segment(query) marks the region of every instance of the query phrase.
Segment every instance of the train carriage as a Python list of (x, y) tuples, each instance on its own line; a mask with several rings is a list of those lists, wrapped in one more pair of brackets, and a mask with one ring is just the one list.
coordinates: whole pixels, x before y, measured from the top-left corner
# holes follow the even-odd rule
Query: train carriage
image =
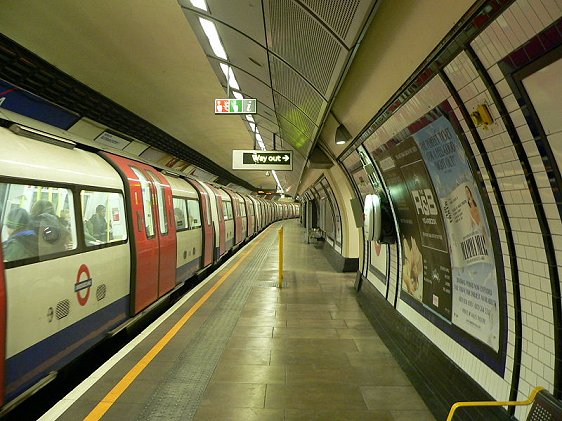
[(217, 196), (221, 203), (222, 213), (223, 218), (225, 227), (225, 248), (224, 253), (221, 253), (221, 255), (229, 251), (234, 247), (235, 241), (235, 229), (236, 229), (234, 216), (235, 217), (231, 198), (227, 192), (223, 188), (214, 187), (217, 193)]
[(213, 261), (217, 261), (227, 252), (226, 239), (226, 226), (224, 216), (224, 212), (222, 200), (222, 196), (216, 188), (209, 184), (200, 181), (201, 186), (205, 189), (209, 197), (211, 216), (211, 220), (213, 221), (214, 241), (214, 256)]
[(199, 195), (196, 189), (189, 183), (185, 180), (175, 177), (164, 175), (172, 189), (174, 222), (176, 231), (177, 249), (175, 267), (176, 284), (179, 284), (192, 276), (204, 267), (204, 261), (203, 257), (204, 247), (204, 228), (205, 224)]
[(227, 200), (223, 199), (223, 207), (226, 202), (228, 221), (232, 221), (233, 226), (232, 237), (232, 244), (229, 248), (234, 248), (240, 245), (245, 238), (246, 234), (245, 222), (246, 214), (242, 215), (242, 210), (240, 209), (238, 195), (230, 189), (224, 188), (220, 188), (227, 196)]
[(214, 262), (215, 238), (215, 234), (214, 223), (212, 217), (211, 202), (211, 198), (207, 190), (204, 186), (202, 182), (190, 177), (186, 177), (185, 179), (197, 192), (199, 199), (202, 224), (202, 268), (209, 267)]
[(245, 206), (245, 210), (247, 217), (246, 216), (247, 222), (247, 237), (248, 239), (254, 236), (257, 231), (256, 225), (256, 216), (255, 205), (253, 201), (251, 200), (249, 196), (245, 195), (241, 195), (243, 202), (243, 206)]
[(170, 291), (176, 286), (176, 236), (173, 211), (172, 192), (168, 181), (158, 172), (148, 165), (119, 156), (103, 152), (101, 153), (111, 163), (126, 181), (126, 192), (130, 208), (130, 213), (133, 256), (131, 264), (134, 269), (131, 284), (135, 286), (131, 298), (131, 314), (137, 314)]
[[(28, 128), (15, 125), (13, 131), (0, 126), (0, 156), (9, 157), (0, 161), (0, 233), (3, 241), (0, 253), (0, 403), (22, 399), (54, 377), (54, 373), (112, 332), (116, 332), (144, 314), (146, 309), (165, 299), (184, 282), (195, 274), (220, 262), (225, 254), (282, 217), (281, 206), (265, 199), (241, 194), (182, 174), (159, 170), (146, 163), (107, 151), (94, 152), (91, 142), (88, 151), (81, 149), (83, 140), (72, 134), (60, 131), (33, 132), (33, 139), (23, 135)], [(77, 141), (66, 141), (60, 134)]]
[(228, 191), (232, 201), (233, 208), (235, 212), (235, 244), (238, 245), (245, 241), (248, 235), (248, 218), (245, 203), (243, 198), (238, 192)]
[[(72, 142), (60, 147), (17, 135), (5, 128), (0, 128), (0, 156), (11, 158), (1, 161), (0, 198), (4, 266), (0, 313), (7, 315), (6, 327), (0, 330), (0, 347), (5, 348), (6, 356), (0, 362), (2, 366), (0, 383), (5, 385), (4, 401), (10, 400), (53, 371), (58, 369), (104, 337), (106, 332), (126, 320), (130, 315), (131, 259), (124, 185), (118, 174), (102, 157), (73, 147)], [(96, 223), (96, 212), (103, 223)]]

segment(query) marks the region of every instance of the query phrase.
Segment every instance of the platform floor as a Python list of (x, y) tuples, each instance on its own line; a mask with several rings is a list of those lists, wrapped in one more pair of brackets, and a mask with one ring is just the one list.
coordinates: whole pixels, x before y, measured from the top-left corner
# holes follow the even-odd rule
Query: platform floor
[[(97, 372), (42, 419), (75, 420), (79, 419), (136, 420), (340, 420), (422, 421), (434, 419), (402, 370), (371, 326), (356, 302), (354, 285), (355, 274), (335, 273), (319, 248), (305, 242), (305, 232), (295, 219), (274, 224), (246, 246), (189, 299), (179, 303), (175, 311), (105, 373)], [(282, 224), (285, 231), (285, 288), (277, 289), (278, 229)]]

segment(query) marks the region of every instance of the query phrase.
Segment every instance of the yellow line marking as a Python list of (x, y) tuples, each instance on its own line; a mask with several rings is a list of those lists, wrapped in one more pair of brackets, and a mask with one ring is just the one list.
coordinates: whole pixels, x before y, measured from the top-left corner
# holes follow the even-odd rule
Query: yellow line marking
[(149, 364), (180, 330), (183, 326), (214, 293), (237, 268), (243, 261), (263, 239), (265, 235), (260, 238), (253, 241), (256, 241), (248, 251), (241, 255), (239, 259), (189, 310), (161, 339), (119, 382), (84, 419), (86, 421), (95, 421), (99, 420), (142, 372)]

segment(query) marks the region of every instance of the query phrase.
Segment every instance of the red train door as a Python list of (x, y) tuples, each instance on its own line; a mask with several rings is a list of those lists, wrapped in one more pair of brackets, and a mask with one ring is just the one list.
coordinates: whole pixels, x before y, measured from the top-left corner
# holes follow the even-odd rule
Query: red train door
[(254, 234), (255, 230), (255, 222), (254, 222), (256, 217), (255, 215), (253, 202), (248, 197), (244, 196), (243, 195), (244, 205), (246, 207), (247, 223), (247, 238), (249, 238)]
[(238, 198), (235, 193), (228, 192), (227, 190), (227, 194), (231, 197), (231, 201), (233, 210), (234, 224), (234, 243), (235, 245), (239, 244), (242, 240), (242, 219), (239, 202)]
[(5, 403), (5, 368), (6, 332), (6, 319), (7, 305), (6, 288), (4, 267), (3, 260), (2, 247), (0, 244), (0, 406)]
[(205, 267), (213, 263), (214, 237), (215, 239), (211, 217), (210, 200), (208, 194), (202, 185), (197, 180), (189, 179), (187, 181), (197, 190), (199, 195), (201, 212), (203, 224), (202, 237), (203, 250), (204, 248), (202, 267)]
[(158, 172), (148, 169), (147, 172), (155, 192), (156, 200), (154, 204), (156, 208), (155, 214), (158, 215), (157, 220), (159, 243), (159, 274), (158, 293), (159, 297), (174, 288), (176, 284), (176, 254), (177, 240), (173, 212), (173, 203), (171, 187), (165, 178)]
[[(167, 256), (171, 253), (171, 246), (160, 230), (160, 218), (158, 204), (158, 191), (162, 192), (163, 198), (167, 195), (165, 186), (167, 186), (171, 201), (171, 191), (169, 185), (164, 181), (161, 187), (149, 178), (148, 171), (154, 171), (150, 166), (122, 157), (103, 152), (102, 155), (108, 158), (110, 162), (114, 164), (125, 182), (131, 212), (129, 216), (130, 228), (133, 233), (131, 245), (132, 249), (131, 288), (131, 313), (135, 314), (147, 307), (175, 285), (175, 273), (170, 277), (168, 276), (165, 267), (162, 272), (162, 280), (160, 267), (161, 259), (163, 264), (168, 260)], [(173, 255), (175, 259), (175, 235), (173, 235)], [(161, 242), (165, 244), (162, 256), (159, 247)], [(170, 219), (168, 212), (168, 221), (175, 219)], [(175, 260), (173, 266), (175, 272)]]
[(224, 216), (223, 204), (222, 197), (217, 189), (210, 185), (209, 184), (209, 188), (214, 192), (216, 202), (218, 223), (219, 229), (219, 242), (218, 246), (219, 248), (218, 257), (220, 257), (226, 253), (226, 226)]

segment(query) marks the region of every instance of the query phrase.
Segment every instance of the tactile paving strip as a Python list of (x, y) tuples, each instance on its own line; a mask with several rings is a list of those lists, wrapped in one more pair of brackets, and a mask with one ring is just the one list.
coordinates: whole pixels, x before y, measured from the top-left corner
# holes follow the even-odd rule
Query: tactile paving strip
[(137, 420), (190, 420), (194, 417), (206, 388), (238, 320), (241, 312), (252, 289), (259, 281), (258, 272), (263, 268), (270, 249), (277, 238), (271, 234), (271, 239), (265, 240), (248, 258), (239, 274), (236, 282), (211, 313), (188, 345), (180, 355), (177, 362), (161, 382), (139, 416)]

